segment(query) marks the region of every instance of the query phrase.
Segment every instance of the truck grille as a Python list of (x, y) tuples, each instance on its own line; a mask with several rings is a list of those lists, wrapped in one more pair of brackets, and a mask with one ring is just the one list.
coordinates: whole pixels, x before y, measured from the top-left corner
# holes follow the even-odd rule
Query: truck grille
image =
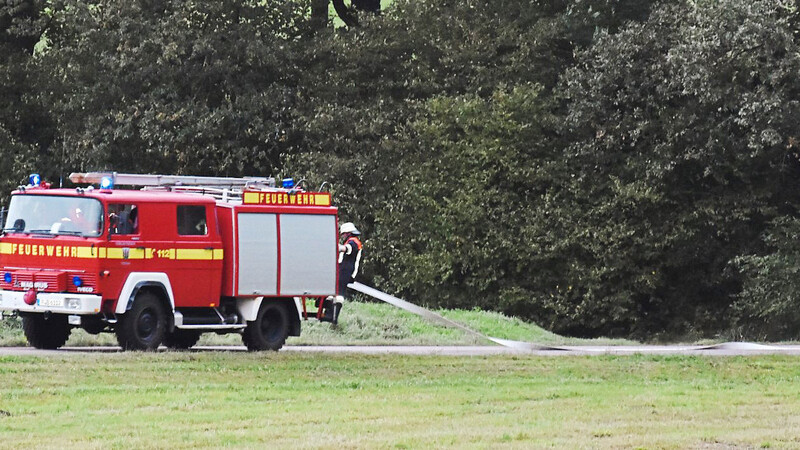
[[(0, 288), (4, 290), (15, 290), (19, 291), (33, 288), (40, 292), (68, 292), (85, 293), (92, 292), (96, 289), (97, 277), (95, 274), (78, 273), (70, 273), (62, 271), (9, 270), (0, 271)], [(74, 279), (75, 274), (81, 278), (81, 287), (75, 286)], [(7, 283), (7, 278), (6, 274), (10, 274), (11, 281)]]
[(34, 275), (34, 285), (33, 287), (40, 291), (47, 292), (61, 292), (66, 290), (67, 281), (66, 272), (36, 272)]
[[(98, 275), (94, 273), (68, 273), (68, 291), (76, 293), (91, 293), (96, 291)], [(81, 286), (77, 286), (75, 283), (75, 278), (76, 276), (80, 278), (80, 282)]]

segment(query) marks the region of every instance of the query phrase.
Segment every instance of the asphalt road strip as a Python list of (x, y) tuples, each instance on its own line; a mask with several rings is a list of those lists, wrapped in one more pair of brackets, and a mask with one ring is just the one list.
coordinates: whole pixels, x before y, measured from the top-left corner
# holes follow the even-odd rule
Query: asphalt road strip
[(358, 282), (348, 284), (349, 288), (444, 326), (459, 329), (467, 333), (493, 342), (505, 347), (520, 351), (541, 352), (569, 352), (587, 354), (601, 354), (635, 352), (656, 353), (665, 352), (669, 353), (674, 352), (683, 354), (699, 352), (730, 354), (766, 353), (782, 353), (787, 352), (794, 353), (799, 350), (793, 346), (778, 346), (744, 342), (731, 342), (708, 345), (646, 346), (549, 346), (534, 343), (510, 340), (487, 336), (460, 323), (446, 318), (434, 312)]

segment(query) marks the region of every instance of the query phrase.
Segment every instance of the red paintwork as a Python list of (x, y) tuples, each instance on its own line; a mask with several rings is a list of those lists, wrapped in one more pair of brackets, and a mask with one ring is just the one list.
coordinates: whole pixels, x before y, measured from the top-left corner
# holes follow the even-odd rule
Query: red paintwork
[(237, 287), (235, 284), (238, 278), (235, 277), (237, 261), (236, 243), (234, 238), (236, 227), (234, 210), (232, 205), (220, 206), (216, 208), (219, 230), (224, 239), (222, 240), (224, 255), (221, 281), (222, 295), (225, 296), (233, 297), (237, 291)]
[[(30, 189), (13, 195), (80, 196), (98, 199), (102, 204), (106, 220), (109, 204), (137, 205), (139, 220), (138, 235), (109, 235), (106, 221), (101, 237), (89, 238), (63, 235), (50, 238), (16, 234), (8, 234), (0, 238), (0, 243), (16, 245), (14, 254), (0, 254), (0, 290), (26, 290), (27, 283), (47, 282), (47, 288), (38, 291), (57, 292), (91, 293), (103, 295), (103, 311), (113, 311), (129, 272), (162, 272), (168, 274), (173, 290), (176, 307), (200, 307), (219, 306), (220, 298), (236, 296), (237, 247), (236, 216), (240, 212), (278, 213), (278, 228), (281, 213), (337, 215), (337, 208), (332, 206), (248, 205), (217, 202), (211, 197), (197, 194), (161, 191), (117, 190), (87, 190), (80, 194), (74, 189)], [(208, 235), (204, 236), (179, 236), (176, 219), (178, 205), (201, 205), (206, 207)], [(183, 260), (164, 257), (171, 249), (222, 250), (224, 258), (215, 260)], [(152, 258), (138, 259), (78, 257), (72, 248), (82, 247), (93, 255), (95, 251), (107, 255), (127, 249), (132, 252), (153, 249)], [(2, 275), (10, 271), (14, 277), (13, 283), (5, 283)], [(83, 282), (81, 291), (72, 281), (77, 274)], [(336, 243), (332, 243), (332, 251), (336, 251)], [(277, 267), (280, 272), (280, 254)]]

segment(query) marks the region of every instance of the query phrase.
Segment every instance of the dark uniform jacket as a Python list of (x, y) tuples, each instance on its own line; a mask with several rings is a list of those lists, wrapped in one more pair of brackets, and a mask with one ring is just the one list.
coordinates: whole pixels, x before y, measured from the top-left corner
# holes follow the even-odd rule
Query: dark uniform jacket
[(344, 244), (346, 250), (340, 254), (339, 265), (339, 295), (345, 296), (347, 285), (353, 282), (358, 272), (363, 246), (360, 240), (356, 236), (351, 236)]

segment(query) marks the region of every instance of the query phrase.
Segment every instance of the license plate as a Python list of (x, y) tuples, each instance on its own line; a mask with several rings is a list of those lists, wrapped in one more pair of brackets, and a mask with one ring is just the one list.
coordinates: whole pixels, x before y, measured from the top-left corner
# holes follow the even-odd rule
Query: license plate
[(53, 307), (63, 307), (63, 299), (53, 298), (43, 298), (38, 300), (38, 306)]

